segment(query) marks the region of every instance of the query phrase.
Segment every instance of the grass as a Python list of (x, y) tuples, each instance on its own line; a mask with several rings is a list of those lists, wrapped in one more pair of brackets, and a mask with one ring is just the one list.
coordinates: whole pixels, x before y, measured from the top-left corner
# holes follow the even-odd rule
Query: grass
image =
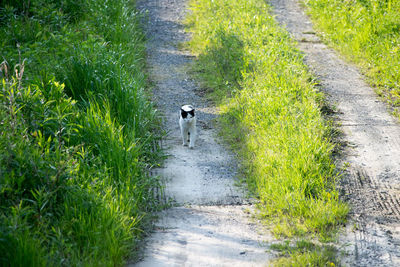
[(400, 55), (399, 51), (400, 47), (400, 2), (391, 0), (383, 1), (374, 0), (344, 1), (335, 0), (331, 1), (325, 0), (305, 0), (304, 4), (323, 40), (338, 50), (350, 60), (360, 66), (362, 71), (367, 77), (369, 83), (376, 88), (378, 93), (383, 96), (395, 109), (396, 116), (400, 118), (399, 112), (400, 102)]
[(312, 242), (305, 240), (300, 240), (291, 245), (288, 241), (283, 243), (271, 245), (271, 248), (279, 252), (281, 256), (277, 259), (273, 261), (273, 265), (278, 266), (321, 266), (331, 267), (338, 266), (341, 264), (336, 260), (337, 251), (334, 247), (330, 246), (326, 246), (316, 245)]
[(157, 164), (163, 156), (157, 144), (162, 134), (159, 128), (158, 115), (148, 98), (144, 60), (145, 56), (144, 37), (139, 24), (139, 16), (129, 0), (118, 0), (108, 4), (98, 0), (60, 1), (31, 1), (26, 2), (4, 1), (0, 4), (0, 36), (1, 56), (8, 61), (1, 63), (0, 80), (0, 220), (0, 266), (121, 266), (137, 250), (151, 213), (160, 207), (153, 191), (160, 187), (158, 178), (147, 175), (148, 169)]
[(219, 104), (222, 114), (221, 122), (223, 135), (244, 162), (242, 171), (249, 188), (259, 200), (259, 213), (266, 223), (271, 225), (272, 230), (277, 237), (311, 237), (326, 241), (333, 238), (339, 226), (345, 223), (348, 210), (347, 204), (341, 202), (335, 187), (338, 176), (333, 158), (333, 141), (334, 130), (329, 122), (325, 121), (322, 112), (324, 104), (323, 96), (316, 88), (314, 79), (303, 62), (303, 55), (295, 48), (296, 44), (277, 23), (270, 14), (270, 8), (261, 0), (237, 0), (233, 1), (191, 0), (190, 5), (191, 13), (186, 22), (188, 28), (194, 35), (188, 46), (198, 59), (194, 69), (205, 89), (214, 100)]

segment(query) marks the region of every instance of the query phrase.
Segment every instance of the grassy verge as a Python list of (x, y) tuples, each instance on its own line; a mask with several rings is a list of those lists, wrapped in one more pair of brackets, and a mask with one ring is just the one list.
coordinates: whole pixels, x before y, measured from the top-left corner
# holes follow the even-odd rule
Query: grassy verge
[(377, 88), (378, 93), (384, 96), (387, 101), (395, 108), (396, 115), (400, 118), (400, 30), (400, 2), (391, 0), (384, 1), (374, 0), (355, 1), (325, 0), (306, 0), (304, 2), (311, 17), (314, 23), (321, 33), (322, 38), (348, 58), (359, 65), (368, 78), (369, 83)]
[(331, 238), (340, 224), (344, 223), (348, 208), (345, 204), (340, 202), (335, 186), (337, 176), (332, 156), (333, 146), (331, 136), (333, 131), (322, 115), (323, 96), (315, 89), (313, 79), (303, 62), (302, 54), (295, 48), (295, 43), (270, 15), (270, 10), (263, 0), (223, 0), (219, 1), (205, 0), (191, 0), (192, 13), (187, 20), (188, 29), (194, 34), (188, 46), (199, 57), (195, 69), (207, 91), (220, 105), (223, 114), (221, 121), (223, 134), (244, 161), (243, 173), (250, 189), (260, 200), (260, 216), (264, 217), (266, 222), (271, 224), (273, 231), (277, 236), (310, 238), (317, 237), (323, 241)]
[(160, 160), (160, 151), (157, 147), (159, 137), (157, 117), (145, 91), (144, 56), (144, 42), (139, 23), (139, 18), (129, 0), (115, 0), (111, 1), (89, 0), (72, 1), (67, 0), (2, 1), (0, 5), (0, 39), (1, 56), (8, 61), (1, 64), (0, 83), (0, 196), (0, 266), (120, 266), (135, 249), (143, 232), (148, 213), (157, 208), (158, 204), (153, 192), (159, 185), (157, 178), (147, 176), (146, 170)]

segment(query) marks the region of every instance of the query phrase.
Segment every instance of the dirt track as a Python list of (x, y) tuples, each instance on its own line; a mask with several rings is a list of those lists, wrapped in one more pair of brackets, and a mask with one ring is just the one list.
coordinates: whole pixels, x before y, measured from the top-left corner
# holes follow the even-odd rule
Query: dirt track
[[(248, 210), (252, 210), (252, 205), (244, 198), (245, 192), (234, 185), (237, 165), (233, 157), (219, 142), (212, 124), (217, 115), (214, 107), (197, 94), (199, 88), (186, 72), (189, 64), (193, 59), (192, 55), (178, 49), (179, 44), (189, 39), (181, 24), (186, 12), (186, 0), (142, 0), (137, 3), (139, 10), (148, 10), (149, 21), (146, 28), (149, 39), (147, 48), (150, 77), (155, 86), (154, 97), (158, 107), (165, 116), (164, 125), (169, 133), (163, 144), (170, 155), (164, 166), (157, 171), (166, 181), (166, 197), (174, 200), (176, 206), (160, 213), (155, 232), (149, 237), (144, 258), (134, 266), (263, 266), (272, 256), (265, 253), (266, 247), (264, 241), (272, 238), (262, 233), (260, 228), (252, 222)], [(198, 138), (194, 151), (182, 146), (178, 121), (180, 106), (184, 104), (192, 104), (196, 109)]]
[(322, 44), (314, 32), (310, 21), (295, 0), (272, 0), (271, 4), (276, 12), (278, 21), (283, 24), (299, 43), (299, 48), (306, 54), (306, 62), (318, 77), (321, 83), (321, 88), (327, 95), (329, 102), (337, 107), (336, 118), (339, 122), (344, 133), (343, 141), (348, 144), (341, 160), (342, 165), (346, 162), (350, 164), (341, 183), (344, 196), (351, 206), (350, 220), (346, 229), (340, 238), (340, 245), (349, 253), (343, 257), (342, 263), (347, 266), (400, 266), (400, 126), (397, 120), (390, 115), (390, 110), (377, 98), (375, 93), (363, 80), (356, 68), (340, 59), (336, 53)]
[[(264, 253), (267, 246), (262, 241), (272, 241), (270, 236), (260, 233), (261, 229), (251, 222), (245, 210), (253, 208), (243, 200), (244, 193), (234, 186), (236, 167), (233, 156), (219, 144), (213, 126), (213, 120), (217, 116), (214, 108), (197, 94), (197, 84), (186, 74), (186, 66), (193, 59), (189, 53), (180, 51), (176, 46), (190, 37), (184, 32), (181, 22), (185, 14), (185, 0), (139, 0), (138, 7), (142, 10), (149, 10), (149, 22), (147, 26), (148, 44), (148, 60), (151, 78), (155, 85), (155, 98), (159, 108), (165, 115), (165, 125), (169, 133), (166, 144), (171, 155), (162, 169), (158, 170), (159, 174), (166, 178), (166, 196), (176, 200), (177, 207), (162, 211), (155, 231), (149, 239), (143, 260), (134, 266), (262, 266), (272, 258), (271, 253)], [(306, 54), (306, 62), (320, 79), (321, 87), (332, 104), (337, 107), (336, 117), (344, 133), (343, 140), (347, 145), (339, 164), (350, 163), (341, 184), (344, 199), (349, 202), (352, 208), (347, 226), (340, 235), (339, 247), (347, 252), (341, 260), (345, 266), (400, 266), (400, 127), (398, 122), (389, 115), (390, 111), (377, 98), (373, 90), (364, 83), (362, 77), (354, 67), (341, 60), (336, 53), (322, 44), (312, 29), (312, 25), (295, 0), (272, 0), (278, 19), (299, 42), (299, 48)], [(197, 107), (199, 138), (197, 146), (193, 151), (181, 146), (177, 112), (181, 104), (191, 104)]]

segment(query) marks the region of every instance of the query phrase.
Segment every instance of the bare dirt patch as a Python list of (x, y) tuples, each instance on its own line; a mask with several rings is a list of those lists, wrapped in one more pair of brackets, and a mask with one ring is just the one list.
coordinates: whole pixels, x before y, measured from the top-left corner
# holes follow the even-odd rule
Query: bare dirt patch
[[(186, 41), (190, 38), (183, 28), (182, 21), (187, 11), (186, 0), (140, 0), (137, 4), (139, 10), (148, 11), (147, 35), (149, 39), (147, 48), (150, 79), (155, 83), (154, 100), (164, 116), (164, 125), (168, 133), (164, 145), (169, 155), (163, 167), (156, 172), (165, 179), (165, 197), (174, 200), (176, 207), (161, 212), (154, 232), (148, 239), (144, 258), (134, 266), (263, 266), (272, 257), (265, 252), (266, 248), (265, 240), (271, 239), (251, 218), (250, 214), (253, 207), (245, 198), (246, 192), (236, 186), (237, 164), (233, 155), (228, 152), (219, 142), (213, 123), (218, 114), (214, 106), (199, 95), (199, 88), (187, 73), (189, 63), (194, 59), (190, 53), (178, 49), (179, 43)], [(196, 109), (198, 137), (194, 150), (182, 146), (178, 122), (180, 105), (192, 104)]]
[(339, 122), (344, 133), (344, 141), (348, 144), (339, 163), (343, 165), (349, 165), (341, 182), (343, 193), (343, 198), (351, 204), (351, 210), (347, 226), (341, 234), (339, 240), (339, 244), (346, 253), (342, 260), (343, 265), (358, 266), (400, 266), (400, 126), (397, 120), (390, 115), (390, 110), (377, 97), (373, 90), (363, 81), (363, 77), (354, 66), (346, 63), (332, 50), (322, 43), (312, 28), (312, 24), (296, 0), (273, 0), (269, 2), (274, 8), (278, 21), (285, 26), (294, 38), (298, 40), (300, 49), (305, 53), (305, 60), (312, 70), (318, 77), (321, 83), (321, 89), (325, 92), (330, 103), (337, 107), (336, 117)]

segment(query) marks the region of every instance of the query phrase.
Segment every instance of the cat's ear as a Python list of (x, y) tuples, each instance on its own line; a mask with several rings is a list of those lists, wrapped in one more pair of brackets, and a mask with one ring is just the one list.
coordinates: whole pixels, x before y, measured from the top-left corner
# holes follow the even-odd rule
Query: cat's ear
[(187, 116), (187, 112), (185, 112), (182, 108), (181, 110), (181, 114), (182, 118), (186, 118)]

